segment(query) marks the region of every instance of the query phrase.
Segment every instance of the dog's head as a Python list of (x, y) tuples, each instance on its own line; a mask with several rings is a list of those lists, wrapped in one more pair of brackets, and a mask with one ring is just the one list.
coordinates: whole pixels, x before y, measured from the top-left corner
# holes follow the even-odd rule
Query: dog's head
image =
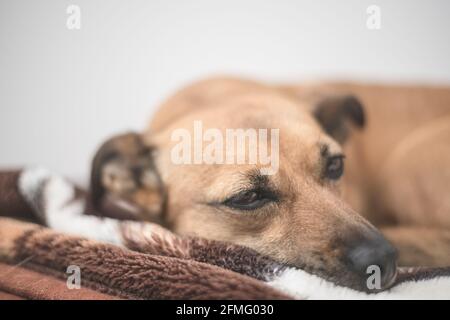
[[(97, 203), (106, 194), (118, 198), (138, 209), (143, 218), (161, 223), (178, 233), (195, 235), (211, 239), (226, 241), (250, 247), (281, 262), (298, 267), (343, 285), (367, 291), (366, 281), (370, 274), (369, 266), (375, 265), (380, 268), (382, 289), (390, 285), (396, 273), (396, 252), (374, 227), (340, 199), (340, 179), (344, 172), (344, 157), (342, 145), (354, 128), (361, 128), (364, 124), (364, 110), (356, 98), (350, 95), (326, 97), (303, 103), (277, 93), (251, 94), (226, 100), (223, 106), (199, 110), (179, 118), (164, 129), (152, 134), (127, 134), (112, 138), (101, 147), (94, 160), (92, 174), (92, 193)], [(226, 136), (226, 129), (279, 129), (278, 152), (279, 157), (277, 171), (272, 175), (262, 174), (263, 164), (173, 163), (173, 151), (181, 142), (173, 139), (173, 132), (181, 128), (195, 136), (194, 120), (201, 120), (203, 132), (214, 127), (214, 134)], [(212, 139), (202, 136), (205, 148)], [(189, 145), (193, 158), (196, 151), (193, 145)]]

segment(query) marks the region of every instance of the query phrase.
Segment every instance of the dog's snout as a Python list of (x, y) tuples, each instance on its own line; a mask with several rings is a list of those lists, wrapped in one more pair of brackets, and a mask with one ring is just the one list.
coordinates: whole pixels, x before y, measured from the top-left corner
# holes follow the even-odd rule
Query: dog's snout
[[(366, 240), (360, 242), (352, 248), (348, 250), (347, 257), (350, 266), (360, 277), (363, 282), (362, 285), (367, 291), (375, 290), (382, 290), (391, 286), (396, 278), (397, 272), (397, 253), (394, 247), (380, 235), (377, 235), (374, 239)], [(371, 286), (367, 281), (372, 274), (375, 277), (379, 277), (378, 281), (379, 287), (376, 287), (377, 279), (375, 281)]]

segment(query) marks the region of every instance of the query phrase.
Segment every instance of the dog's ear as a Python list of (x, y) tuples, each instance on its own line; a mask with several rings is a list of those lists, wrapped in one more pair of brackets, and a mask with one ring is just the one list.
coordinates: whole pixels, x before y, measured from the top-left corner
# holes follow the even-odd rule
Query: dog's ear
[(150, 147), (145, 145), (140, 135), (133, 133), (128, 133), (121, 135), (115, 136), (104, 143), (99, 149), (94, 157), (92, 165), (90, 186), (91, 200), (94, 208), (101, 210), (102, 205), (106, 197), (111, 202), (120, 203), (124, 209), (128, 208), (139, 212), (134, 214), (147, 220), (159, 221), (163, 212), (165, 200), (165, 194), (163, 185), (154, 163), (153, 155), (155, 151)]
[(313, 113), (316, 119), (327, 133), (339, 142), (342, 143), (347, 139), (350, 127), (352, 125), (358, 128), (364, 127), (365, 123), (365, 118), (364, 109), (360, 101), (354, 95), (334, 95), (320, 98), (313, 108)]

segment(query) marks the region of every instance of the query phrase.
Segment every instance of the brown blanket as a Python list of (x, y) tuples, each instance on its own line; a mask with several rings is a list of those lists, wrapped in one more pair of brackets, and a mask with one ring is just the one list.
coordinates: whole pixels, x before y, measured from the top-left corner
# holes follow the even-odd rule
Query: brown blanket
[[(65, 298), (108, 299), (112, 297), (134, 299), (286, 299), (288, 296), (245, 274), (253, 272), (249, 269), (246, 273), (244, 269), (251, 265), (244, 262), (236, 267), (241, 274), (210, 264), (198, 262), (209, 258), (202, 253), (202, 243), (199, 239), (182, 241), (167, 231), (155, 225), (126, 222), (118, 222), (128, 247), (135, 250), (56, 232), (48, 228), (41, 226), (47, 224), (40, 215), (46, 205), (42, 203), (42, 208), (32, 207), (24, 200), (19, 191), (18, 180), (20, 171), (0, 173), (0, 215), (34, 221), (42, 225), (0, 217), (0, 260), (4, 262), (0, 266), (0, 291), (16, 297), (42, 299)], [(81, 289), (69, 289), (66, 285), (66, 280), (69, 276), (67, 269), (71, 265), (80, 266), (81, 274)], [(27, 280), (37, 276), (36, 270), (43, 278), (38, 281), (46, 286), (33, 286), (35, 282)], [(148, 237), (136, 238), (143, 228), (151, 232)], [(218, 247), (217, 257), (226, 252), (227, 246)], [(36, 197), (40, 195), (39, 186), (36, 190)], [(44, 199), (36, 198), (37, 203)], [(194, 255), (198, 261), (193, 260)]]
[[(306, 272), (282, 265), (247, 248), (195, 238), (182, 238), (155, 224), (109, 218), (114, 214), (117, 218), (117, 210), (99, 213), (89, 209), (87, 198), (84, 193), (62, 178), (42, 169), (31, 169), (21, 172), (0, 172), (0, 216), (10, 217), (0, 219), (0, 297), (12, 298), (59, 299), (106, 299), (115, 298), (138, 299), (224, 299), (357, 298), (450, 298), (450, 269), (418, 269), (402, 270), (396, 286), (389, 291), (370, 295), (334, 285)], [(73, 288), (71, 268), (79, 269), (80, 288)], [(39, 279), (40, 285), (29, 279)]]

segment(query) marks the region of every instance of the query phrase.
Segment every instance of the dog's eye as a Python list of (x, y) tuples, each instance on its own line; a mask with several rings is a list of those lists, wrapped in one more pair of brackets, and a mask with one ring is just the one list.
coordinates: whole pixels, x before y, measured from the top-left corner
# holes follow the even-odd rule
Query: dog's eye
[(230, 198), (223, 202), (223, 204), (231, 208), (241, 210), (254, 210), (260, 208), (269, 202), (275, 200), (271, 196), (266, 194), (265, 192), (255, 191), (246, 191), (238, 194)]
[(328, 158), (326, 164), (325, 173), (325, 177), (332, 180), (336, 180), (338, 179), (342, 176), (344, 168), (344, 156), (342, 155), (336, 155), (338, 156), (333, 156)]

